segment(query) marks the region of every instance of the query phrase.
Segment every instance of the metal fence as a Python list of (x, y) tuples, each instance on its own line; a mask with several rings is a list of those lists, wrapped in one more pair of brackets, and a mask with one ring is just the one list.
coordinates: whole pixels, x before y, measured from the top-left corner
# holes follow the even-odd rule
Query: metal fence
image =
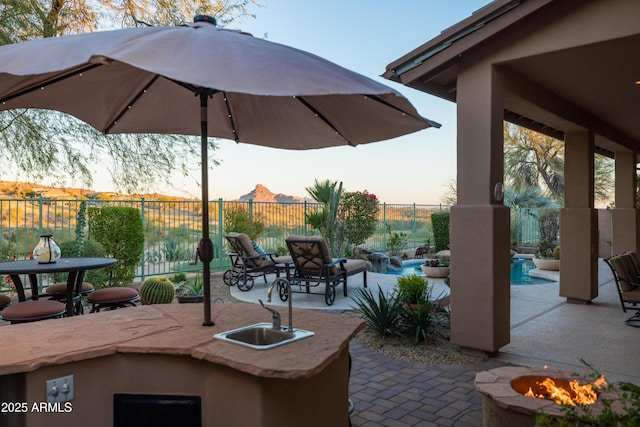
[[(177, 271), (192, 271), (200, 268), (189, 264), (195, 260), (195, 251), (201, 237), (202, 215), (201, 202), (196, 200), (142, 200), (86, 200), (87, 209), (109, 206), (126, 206), (138, 209), (141, 213), (145, 234), (144, 252), (137, 273), (138, 277), (160, 274), (171, 274)], [(82, 200), (77, 199), (69, 200), (40, 198), (29, 199), (0, 199), (0, 212), (2, 216), (0, 224), (0, 256), (2, 260), (26, 258), (37, 243), (41, 234), (53, 234), (58, 243), (75, 239), (76, 217)], [(306, 220), (308, 214), (319, 208), (319, 204), (310, 202), (294, 203), (278, 203), (225, 201), (219, 200), (211, 202), (209, 208), (211, 237), (214, 243), (215, 256), (212, 266), (213, 271), (228, 269), (229, 259), (225, 240), (224, 213), (226, 209), (241, 206), (252, 216), (259, 218), (267, 225), (265, 231), (258, 239), (258, 243), (269, 252), (284, 252), (285, 237), (292, 235), (311, 235), (316, 233)], [(402, 247), (407, 248), (422, 246), (428, 241), (433, 242), (431, 223), (431, 214), (435, 212), (448, 211), (450, 207), (442, 205), (388, 204), (382, 203), (380, 207), (376, 231), (363, 246), (376, 251), (388, 250), (388, 240), (391, 234), (401, 235)]]
[(528, 246), (530, 247), (538, 245), (540, 232), (539, 223), (539, 214), (545, 210), (554, 210), (558, 212), (559, 208), (519, 208), (515, 209), (511, 208), (511, 239), (519, 244), (519, 246)]

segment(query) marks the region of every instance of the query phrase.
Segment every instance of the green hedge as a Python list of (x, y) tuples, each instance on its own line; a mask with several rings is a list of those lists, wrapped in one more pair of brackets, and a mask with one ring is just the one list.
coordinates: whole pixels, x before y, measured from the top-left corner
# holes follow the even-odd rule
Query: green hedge
[(141, 215), (138, 209), (119, 206), (92, 208), (88, 209), (89, 234), (90, 238), (102, 244), (105, 250), (106, 256), (116, 258), (117, 262), (112, 267), (106, 268), (110, 275), (108, 286), (129, 285), (133, 280), (144, 249), (144, 232)]
[(434, 237), (434, 242), (436, 251), (446, 250), (450, 248), (450, 216), (448, 212), (439, 212), (437, 213), (433, 213), (431, 216), (432, 225)]

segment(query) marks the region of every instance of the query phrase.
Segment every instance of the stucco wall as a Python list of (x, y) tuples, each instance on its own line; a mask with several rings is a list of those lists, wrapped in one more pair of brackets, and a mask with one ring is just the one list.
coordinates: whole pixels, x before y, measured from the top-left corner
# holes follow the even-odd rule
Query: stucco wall
[(330, 426), (348, 426), (348, 350), (344, 349), (340, 356), (319, 374), (309, 379), (291, 380), (255, 377), (229, 368), (194, 359), (189, 356), (172, 356), (153, 354), (119, 353), (105, 357), (48, 367), (24, 374), (26, 402), (45, 402), (45, 380), (74, 374), (75, 398), (72, 402), (72, 411), (65, 413), (39, 413), (29, 412), (25, 414), (25, 427), (63, 427), (76, 426), (113, 427), (113, 394), (118, 393), (186, 395), (196, 395), (202, 397), (202, 426)]

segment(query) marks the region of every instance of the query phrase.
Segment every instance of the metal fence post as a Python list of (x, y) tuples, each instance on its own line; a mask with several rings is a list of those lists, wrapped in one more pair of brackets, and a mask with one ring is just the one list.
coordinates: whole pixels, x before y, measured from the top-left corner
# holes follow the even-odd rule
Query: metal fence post
[(388, 239), (387, 233), (386, 212), (386, 202), (383, 202), (383, 207), (382, 205), (383, 211), (383, 238), (384, 248), (386, 251), (387, 245), (387, 237)]
[(414, 201), (413, 206), (413, 246), (416, 246), (417, 236), (417, 219), (416, 204)]
[(43, 210), (43, 203), (42, 196), (41, 193), (38, 197), (39, 218), (39, 234), (42, 235), (43, 233), (43, 216), (42, 218)]
[(303, 223), (304, 235), (307, 236), (308, 234), (307, 225), (307, 202), (305, 199), (303, 209)]
[(221, 271), (223, 267), (223, 225), (223, 199), (219, 197), (218, 202), (218, 234), (216, 239), (216, 243), (218, 258), (218, 266)]
[[(144, 230), (146, 230), (145, 211), (145, 201), (144, 197), (142, 197), (141, 202), (141, 206), (140, 211), (143, 229)], [(143, 250), (141, 258), (141, 281), (144, 282), (145, 278), (145, 265), (146, 261), (145, 256), (145, 250)], [(145, 248), (147, 247), (147, 243), (144, 244)]]

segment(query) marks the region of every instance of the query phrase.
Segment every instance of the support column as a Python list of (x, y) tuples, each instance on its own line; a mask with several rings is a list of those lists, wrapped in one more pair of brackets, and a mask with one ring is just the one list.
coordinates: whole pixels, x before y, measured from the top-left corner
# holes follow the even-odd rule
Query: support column
[(612, 254), (617, 254), (628, 251), (637, 251), (640, 247), (639, 235), (640, 227), (640, 217), (635, 206), (636, 194), (636, 152), (619, 152), (615, 154), (615, 208), (611, 211), (612, 227)]
[(560, 218), (561, 271), (560, 276), (560, 296), (566, 297), (568, 302), (589, 302), (598, 295), (598, 267), (597, 263), (598, 225), (597, 212), (594, 208), (594, 133), (589, 131), (565, 132), (565, 208), (561, 209)]
[(500, 191), (502, 185), (504, 165), (503, 138), (503, 83), (498, 73), (490, 64), (474, 68), (473, 72), (461, 71), (458, 76), (457, 105), (457, 184), (458, 192), (457, 205), (451, 210), (451, 342), (460, 346), (494, 353), (510, 341), (509, 225), (510, 221), (509, 209), (503, 206)]

